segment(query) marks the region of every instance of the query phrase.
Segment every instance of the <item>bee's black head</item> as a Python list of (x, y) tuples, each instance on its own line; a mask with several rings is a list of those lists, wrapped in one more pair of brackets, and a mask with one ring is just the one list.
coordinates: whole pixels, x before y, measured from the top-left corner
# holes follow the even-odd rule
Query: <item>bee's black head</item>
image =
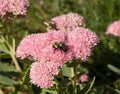
[(59, 49), (65, 52), (67, 52), (68, 48), (65, 44), (64, 42), (55, 42), (53, 46), (53, 47), (55, 50)]

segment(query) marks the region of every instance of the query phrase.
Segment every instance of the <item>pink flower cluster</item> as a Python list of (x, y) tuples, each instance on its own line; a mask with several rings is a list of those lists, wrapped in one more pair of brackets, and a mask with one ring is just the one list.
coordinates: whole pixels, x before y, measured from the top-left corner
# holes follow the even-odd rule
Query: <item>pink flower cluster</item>
[(9, 2), (10, 4), (9, 0), (0, 0), (0, 13), (3, 17), (6, 13), (7, 11), (8, 13), (9, 7)]
[[(74, 29), (67, 29), (71, 31), (69, 32), (65, 32), (60, 29), (56, 30), (56, 28), (54, 29), (48, 28), (47, 30), (52, 32), (41, 33), (37, 34), (33, 34), (26, 37), (21, 41), (17, 49), (16, 54), (17, 56), (22, 58), (23, 59), (27, 57), (31, 58), (29, 59), (34, 59), (36, 62), (32, 64), (30, 74), (31, 83), (41, 87), (42, 88), (49, 88), (53, 86), (54, 84), (54, 75), (56, 75), (58, 74), (60, 69), (64, 64), (65, 62), (70, 61), (74, 59), (80, 59), (85, 61), (87, 58), (87, 57), (91, 55), (91, 51), (94, 46), (98, 43), (98, 38), (95, 33), (94, 33), (90, 30), (83, 27), (79, 27), (78, 22), (72, 22), (74, 23), (73, 25)], [(70, 27), (70, 25), (66, 28), (71, 28), (72, 24)], [(78, 19), (76, 18), (72, 17), (70, 18), (74, 19)], [(63, 19), (60, 16), (59, 20)], [(59, 23), (56, 23), (56, 27), (57, 25)], [(77, 15), (77, 16), (79, 15), (75, 14), (73, 15)], [(78, 20), (74, 20), (72, 21), (76, 21)], [(70, 22), (71, 24), (73, 23), (71, 22)], [(72, 15), (74, 14), (69, 14)]]
[(78, 82), (88, 82), (89, 78), (88, 75), (84, 74), (82, 75), (78, 78)]
[(41, 87), (42, 88), (48, 88), (52, 87), (54, 83), (53, 79), (54, 79), (53, 75), (57, 74), (58, 70), (57, 65), (56, 67), (56, 62), (44, 61), (43, 59), (42, 61), (33, 63), (30, 72), (31, 70), (30, 75), (31, 81), (30, 82), (36, 85)]
[(120, 36), (120, 20), (116, 21), (109, 25), (109, 27), (107, 29), (106, 34), (110, 34), (116, 36)]
[[(54, 26), (55, 24), (56, 28), (57, 29), (58, 29), (62, 31), (71, 31), (78, 27), (82, 27), (85, 26), (85, 22), (83, 17), (80, 15), (76, 13), (70, 13), (63, 15), (52, 18), (51, 20)], [(50, 28), (49, 26), (48, 29)]]
[(77, 28), (73, 30), (73, 32), (68, 33), (68, 43), (72, 48), (73, 51), (76, 58), (76, 59), (80, 59), (79, 58), (84, 61), (85, 59), (86, 61), (87, 57), (91, 55), (91, 51), (92, 47), (93, 47), (98, 43), (98, 39), (95, 33), (94, 34), (91, 30), (83, 28), (84, 27), (79, 27), (81, 28)]
[(0, 14), (3, 16), (7, 14), (5, 13), (13, 13), (15, 15), (26, 15), (27, 9), (27, 8), (29, 5), (29, 1), (27, 0), (0, 0)]
[(72, 60), (73, 56), (70, 47), (65, 44), (68, 48), (69, 50), (66, 52), (59, 50), (61, 49), (58, 49), (54, 50), (56, 49), (52, 46), (56, 43), (54, 42), (59, 42), (57, 43), (61, 42), (66, 43), (67, 40), (66, 39), (67, 35), (63, 32), (59, 31), (55, 31), (51, 32), (37, 34), (33, 34), (28, 36), (21, 41), (20, 46), (18, 46), (16, 53), (17, 56), (22, 58), (22, 59), (26, 57), (30, 57), (29, 56), (33, 58), (31, 59), (37, 60), (46, 59), (44, 60), (49, 60), (57, 62), (59, 62), (61, 67), (61, 63), (65, 62), (65, 61)]
[(34, 34), (30, 35), (23, 39), (17, 49), (16, 54), (17, 56), (23, 58), (28, 57), (34, 59), (35, 61), (39, 61), (32, 64), (30, 74), (31, 83), (35, 84), (36, 85), (41, 87), (42, 88), (48, 88), (52, 87), (54, 83), (53, 82), (53, 76), (58, 74), (59, 70), (59, 68), (63, 66), (64, 63), (68, 61), (73, 59), (74, 57), (74, 56), (72, 52), (70, 47), (66, 44), (63, 46), (67, 46), (68, 51), (64, 51), (59, 48), (55, 48), (53, 47), (56, 42), (60, 43), (58, 42), (66, 43), (67, 40), (66, 39), (67, 36), (66, 33), (59, 31), (55, 31), (51, 32), (37, 34)]

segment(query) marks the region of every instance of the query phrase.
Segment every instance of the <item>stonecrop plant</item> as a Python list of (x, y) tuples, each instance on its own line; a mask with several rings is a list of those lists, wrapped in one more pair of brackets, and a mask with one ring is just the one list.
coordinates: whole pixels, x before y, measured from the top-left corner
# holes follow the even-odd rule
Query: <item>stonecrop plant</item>
[[(77, 69), (80, 62), (75, 62), (75, 60), (79, 60), (79, 59), (84, 62), (84, 60), (85, 62), (90, 55), (91, 57), (93, 47), (97, 44), (99, 40), (96, 34), (94, 33), (90, 30), (84, 27), (85, 25), (84, 18), (76, 13), (69, 13), (64, 15), (52, 18), (49, 22), (45, 22), (45, 23), (48, 27), (47, 26), (47, 31), (46, 33), (42, 33), (34, 34), (29, 35), (22, 40), (17, 48), (16, 52), (16, 56), (22, 58), (20, 59), (28, 58), (34, 61), (31, 66), (30, 73), (30, 82), (35, 85), (41, 88), (48, 89), (46, 88), (58, 87), (57, 79), (59, 83), (59, 78), (58, 80), (55, 76), (59, 75), (62, 67), (66, 65), (67, 64), (74, 64), (70, 67), (73, 68), (74, 76), (70, 78), (71, 77), (66, 78), (70, 81), (68, 82), (73, 85), (73, 93), (76, 94), (77, 94), (78, 90), (77, 89), (77, 80), (80, 79), (78, 80), (82, 82), (86, 82), (88, 81), (88, 77), (84, 75), (79, 78), (78, 79), (77, 74), (78, 70)], [(64, 76), (62, 72), (60, 73)]]
[(107, 0), (0, 0), (0, 94), (120, 94), (120, 31), (120, 14), (118, 10), (120, 10), (120, 0), (109, 0), (109, 4)]
[[(15, 24), (15, 20), (19, 17), (17, 16), (25, 16), (27, 11), (27, 9), (29, 5), (29, 0), (0, 0), (0, 16), (1, 20), (0, 24), (1, 24), (0, 40), (1, 44), (5, 45), (0, 49), (7, 54), (9, 54), (14, 62), (14, 63), (16, 67), (17, 71), (22, 71), (18, 62), (15, 55), (15, 44), (16, 46), (14, 35), (15, 35), (14, 31), (15, 33), (15, 29), (12, 28), (16, 28), (14, 22)], [(12, 40), (12, 45), (11, 45), (10, 41), (11, 43), (11, 38)], [(4, 50), (5, 49), (7, 50)]]

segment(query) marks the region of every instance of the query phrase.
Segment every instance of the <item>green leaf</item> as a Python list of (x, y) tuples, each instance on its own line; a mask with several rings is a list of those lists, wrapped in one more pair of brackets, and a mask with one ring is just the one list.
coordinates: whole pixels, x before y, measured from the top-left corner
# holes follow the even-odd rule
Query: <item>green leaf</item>
[(30, 65), (25, 73), (25, 76), (23, 78), (23, 84), (28, 84), (30, 80), (29, 75), (31, 66)]
[(1, 50), (6, 53), (9, 53), (9, 51), (6, 45), (5, 46), (5, 42), (1, 42), (0, 45), (0, 50)]
[(32, 85), (32, 88), (33, 94), (47, 94), (45, 93), (41, 93), (43, 89), (41, 89), (41, 88), (34, 85)]
[(108, 89), (116, 94), (120, 94), (120, 90), (112, 88), (113, 87), (107, 86), (106, 86)]
[(0, 75), (0, 83), (4, 85), (17, 85), (19, 83), (5, 76)]
[(40, 94), (58, 94), (58, 92), (54, 90), (44, 89), (43, 88)]
[(96, 86), (96, 90), (95, 94), (103, 94), (104, 92), (105, 86), (103, 85), (99, 86)]
[(91, 89), (92, 88), (95, 81), (95, 77), (93, 77), (93, 79), (80, 91), (80, 94), (88, 94)]
[(3, 26), (2, 22), (1, 24), (0, 22), (0, 28), (4, 27)]
[(62, 67), (62, 71), (63, 75), (67, 77), (72, 77), (70, 78), (74, 77), (74, 71), (73, 67), (67, 67), (66, 65)]
[(5, 59), (10, 59), (11, 58), (9, 54), (5, 53), (0, 53), (0, 58)]
[(120, 75), (120, 69), (119, 69), (114, 66), (110, 64), (108, 64), (107, 67), (112, 71)]
[(48, 92), (46, 93), (54, 94), (58, 94), (57, 91), (53, 90), (47, 90), (49, 89), (45, 90)]
[(16, 67), (6, 65), (0, 62), (0, 71), (3, 72), (17, 72), (15, 68)]
[(39, 94), (46, 94), (46, 89), (42, 89), (41, 93)]

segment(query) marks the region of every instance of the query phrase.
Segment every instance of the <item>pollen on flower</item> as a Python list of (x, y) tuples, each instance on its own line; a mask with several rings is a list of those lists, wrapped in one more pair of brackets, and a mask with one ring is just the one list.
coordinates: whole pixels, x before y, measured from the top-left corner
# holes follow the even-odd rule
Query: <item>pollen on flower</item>
[(120, 36), (120, 20), (119, 20), (117, 21), (116, 21), (109, 25), (107, 29), (106, 34), (110, 34), (116, 36)]

